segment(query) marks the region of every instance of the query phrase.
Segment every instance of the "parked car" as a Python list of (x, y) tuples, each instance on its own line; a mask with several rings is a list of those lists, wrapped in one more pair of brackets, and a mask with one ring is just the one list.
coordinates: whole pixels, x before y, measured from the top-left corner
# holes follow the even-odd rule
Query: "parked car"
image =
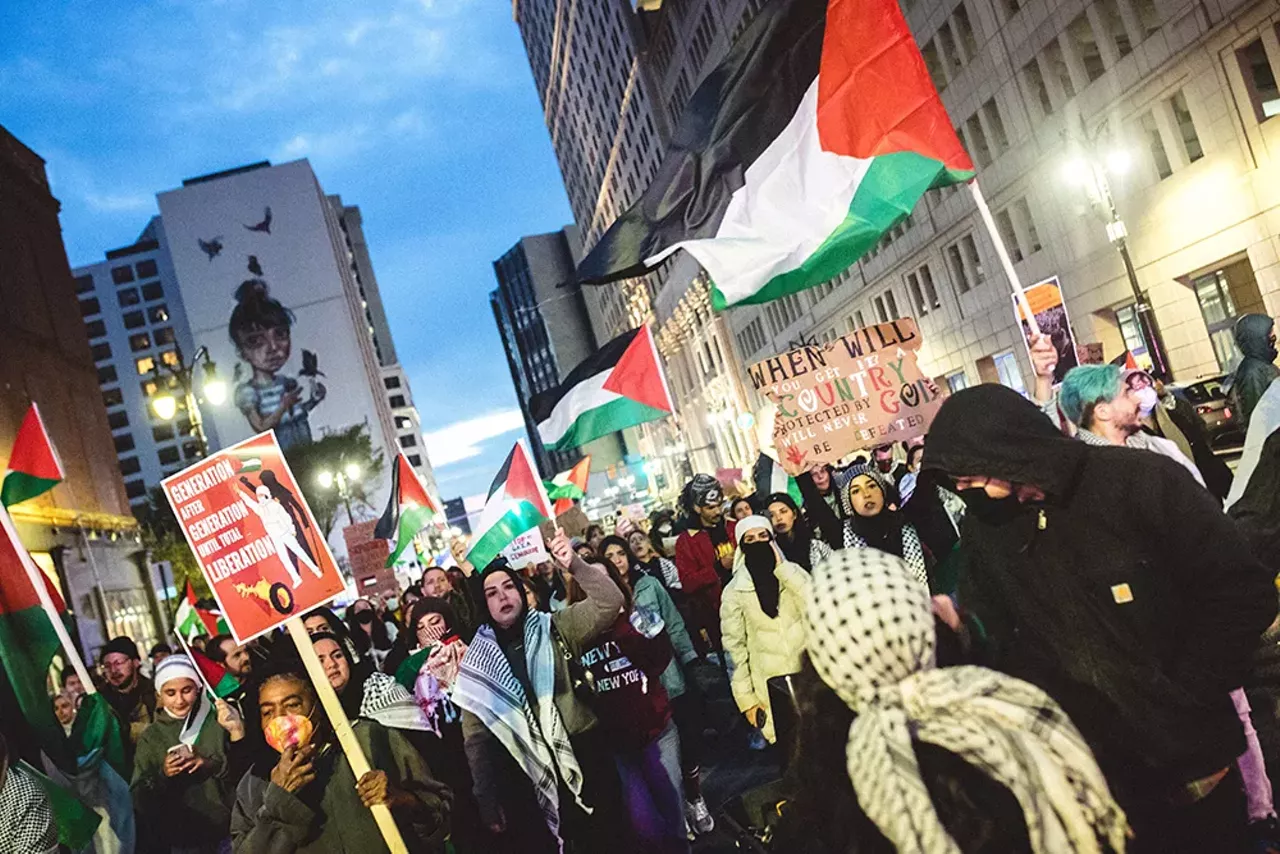
[(1192, 404), (1205, 426), (1211, 448), (1216, 451), (1241, 447), (1244, 442), (1246, 424), (1232, 408), (1223, 384), (1228, 375), (1221, 375), (1197, 381), (1185, 386), (1171, 385), (1172, 390)]

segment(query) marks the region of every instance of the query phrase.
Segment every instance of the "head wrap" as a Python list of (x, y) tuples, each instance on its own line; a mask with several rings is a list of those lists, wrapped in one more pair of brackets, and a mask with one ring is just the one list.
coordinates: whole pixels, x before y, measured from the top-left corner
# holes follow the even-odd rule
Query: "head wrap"
[(937, 745), (976, 767), (1011, 791), (1024, 811), (1032, 852), (1094, 852), (1125, 850), (1127, 823), (1082, 737), (1057, 703), (1037, 687), (991, 670), (972, 666), (935, 669), (935, 626), (929, 595), (902, 560), (875, 550), (840, 550), (815, 568), (808, 595), (807, 620), (809, 654), (818, 675), (857, 715), (849, 730), (846, 754), (847, 768), (859, 805), (899, 853), (908, 854), (961, 851), (939, 819), (917, 763), (912, 740)]
[(746, 533), (753, 530), (763, 530), (767, 531), (772, 535), (774, 532), (771, 522), (763, 516), (759, 515), (752, 515), (736, 521), (735, 532), (736, 542), (740, 545)]
[(132, 659), (136, 660), (140, 659), (137, 645), (132, 638), (125, 636), (117, 636), (102, 647), (99, 658), (104, 660), (107, 655), (115, 653), (122, 654)]
[(784, 492), (776, 492), (769, 495), (765, 502), (766, 513), (775, 502), (788, 508), (795, 517), (791, 530), (785, 534), (775, 529), (775, 539), (787, 560), (797, 564), (808, 570), (812, 570), (812, 537), (808, 521), (791, 495)]
[(154, 684), (157, 691), (161, 690), (165, 684), (176, 679), (189, 679), (199, 687), (202, 683), (200, 675), (190, 660), (184, 655), (170, 655), (156, 665), (154, 676)]

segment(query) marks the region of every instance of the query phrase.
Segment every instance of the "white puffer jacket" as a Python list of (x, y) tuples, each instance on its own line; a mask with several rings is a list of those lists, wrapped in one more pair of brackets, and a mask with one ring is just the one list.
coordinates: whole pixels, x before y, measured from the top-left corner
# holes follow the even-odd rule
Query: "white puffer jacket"
[(757, 705), (765, 707), (767, 718), (762, 734), (771, 743), (775, 741), (773, 716), (766, 683), (771, 677), (798, 673), (806, 643), (804, 612), (810, 575), (802, 566), (788, 561), (780, 561), (774, 572), (780, 583), (778, 618), (769, 618), (760, 607), (753, 580), (740, 557), (732, 578), (723, 592), (720, 614), (724, 649), (732, 658), (734, 669), (731, 682), (733, 696), (740, 711), (744, 712)]

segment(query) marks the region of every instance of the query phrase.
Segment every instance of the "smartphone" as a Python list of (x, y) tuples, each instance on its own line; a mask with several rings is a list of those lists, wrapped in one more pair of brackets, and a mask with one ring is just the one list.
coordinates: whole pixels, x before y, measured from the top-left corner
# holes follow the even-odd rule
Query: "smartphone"
[(461, 640), (460, 636), (457, 634), (450, 634), (441, 638), (441, 644), (444, 645), (452, 644)]
[(182, 758), (189, 758), (192, 754), (192, 748), (188, 745), (180, 743), (169, 748), (167, 752), (169, 754), (177, 754)]

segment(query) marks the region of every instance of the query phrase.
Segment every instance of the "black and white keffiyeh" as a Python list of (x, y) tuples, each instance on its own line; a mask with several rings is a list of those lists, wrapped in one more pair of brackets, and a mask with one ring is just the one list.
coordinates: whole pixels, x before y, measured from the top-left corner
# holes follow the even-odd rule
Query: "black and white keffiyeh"
[(529, 699), (511, 667), (490, 625), (480, 627), (462, 660), (452, 699), (461, 708), (475, 715), (503, 745), (529, 778), (549, 829), (563, 851), (560, 827), (558, 782), (562, 780), (581, 808), (589, 813), (593, 810), (581, 802), (583, 776), (561, 717), (554, 703), (556, 653), (551, 635), (551, 615), (534, 611), (526, 617), (524, 632), (526, 659), (530, 683), (536, 696)]
[[(929, 581), (923, 549), (915, 528), (909, 523), (904, 523), (901, 528), (901, 540), (902, 558), (910, 569), (913, 575), (927, 590)], [(844, 529), (844, 537), (843, 544), (845, 549), (867, 549), (872, 548), (866, 540), (855, 531), (850, 523), (846, 522)]]
[(372, 672), (363, 683), (363, 694), (360, 706), (360, 717), (373, 720), (388, 728), (438, 732), (428, 720), (412, 694), (391, 676), (380, 672)]
[(935, 668), (935, 631), (929, 594), (901, 558), (870, 549), (838, 551), (814, 569), (807, 610), (808, 652), (817, 673), (857, 715), (847, 741), (847, 769), (858, 801), (867, 816), (901, 854), (959, 854), (960, 850), (939, 819), (921, 775), (912, 743), (913, 739), (945, 748), (1009, 789), (1023, 809), (1032, 849), (1036, 853), (1125, 851), (1127, 823), (1082, 737), (1057, 703), (1033, 685), (981, 667)]
[(48, 796), (38, 781), (18, 763), (8, 767), (3, 787), (0, 791), (0, 851), (39, 854), (52, 853), (58, 850), (57, 831)]

